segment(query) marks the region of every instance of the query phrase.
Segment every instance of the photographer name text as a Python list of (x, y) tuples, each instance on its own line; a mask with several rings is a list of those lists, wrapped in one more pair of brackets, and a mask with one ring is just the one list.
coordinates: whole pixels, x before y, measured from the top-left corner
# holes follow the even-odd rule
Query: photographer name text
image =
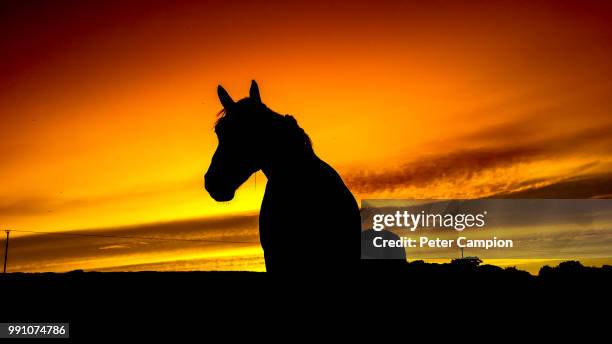
[(499, 248), (512, 248), (514, 244), (512, 240), (507, 239), (505, 240), (495, 237), (488, 239), (469, 239), (466, 237), (459, 237), (455, 239), (449, 239), (433, 238), (422, 236), (417, 238), (407, 237), (401, 237), (398, 239), (384, 239), (381, 237), (375, 237), (373, 240), (373, 245), (378, 248), (394, 247), (411, 248), (450, 248), (454, 247), (463, 248), (482, 248), (486, 249)]

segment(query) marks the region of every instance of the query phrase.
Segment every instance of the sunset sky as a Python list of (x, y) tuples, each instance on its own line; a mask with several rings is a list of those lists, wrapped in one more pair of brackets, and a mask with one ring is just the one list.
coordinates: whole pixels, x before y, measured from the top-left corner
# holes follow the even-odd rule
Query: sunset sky
[[(247, 96), (251, 78), (258, 80), (263, 102), (276, 112), (293, 114), (312, 139), (316, 153), (337, 169), (357, 198), (405, 198), (550, 197), (568, 198), (612, 197), (612, 2), (606, 1), (396, 1), (128, 1), (25, 1), (3, 1), (0, 8), (0, 229), (54, 232), (109, 233), (195, 240), (159, 242), (14, 233), (13, 269), (25, 271), (88, 269), (263, 269), (257, 238), (257, 215), (265, 184), (263, 173), (245, 183), (230, 203), (215, 203), (203, 189), (203, 176), (217, 143), (212, 127), (220, 107), (215, 91), (221, 83), (235, 99)], [(211, 245), (196, 241), (207, 239), (226, 239), (240, 243)]]

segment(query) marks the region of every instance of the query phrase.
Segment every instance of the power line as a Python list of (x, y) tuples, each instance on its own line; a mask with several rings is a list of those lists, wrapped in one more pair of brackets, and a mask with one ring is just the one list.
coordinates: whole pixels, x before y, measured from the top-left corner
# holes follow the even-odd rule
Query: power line
[(4, 264), (3, 273), (6, 273), (7, 261), (8, 257), (9, 239), (10, 230), (5, 230), (6, 234), (5, 252), (4, 259)]
[(198, 239), (176, 238), (149, 237), (139, 236), (125, 236), (115, 235), (93, 234), (78, 233), (60, 232), (31, 231), (25, 230), (16, 230), (12, 229), (11, 232), (31, 233), (53, 235), (75, 236), (78, 237), (90, 237), (113, 238), (142, 240), (176, 241), (193, 242), (215, 243), (240, 244), (255, 244), (260, 243), (257, 241), (238, 241), (220, 240)]

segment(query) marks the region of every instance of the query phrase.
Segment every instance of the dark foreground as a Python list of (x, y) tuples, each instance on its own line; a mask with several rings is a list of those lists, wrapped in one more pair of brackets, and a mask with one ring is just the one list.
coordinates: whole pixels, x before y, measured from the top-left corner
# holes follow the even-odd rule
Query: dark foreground
[(340, 273), (332, 275), (275, 275), (263, 273), (235, 272), (165, 272), (105, 273), (76, 271), (68, 273), (15, 273), (0, 275), (0, 293), (3, 297), (0, 310), (0, 322), (71, 322), (71, 338), (91, 338), (92, 334), (107, 336), (117, 332), (162, 332), (185, 325), (184, 331), (191, 331), (195, 328), (208, 331), (219, 326), (269, 326), (270, 316), (277, 316), (293, 323), (295, 314), (318, 323), (340, 318), (344, 321), (360, 321), (371, 316), (392, 317), (388, 310), (422, 314), (426, 312), (439, 313), (441, 305), (479, 312), (504, 311), (508, 308), (536, 307), (525, 313), (532, 315), (566, 307), (569, 303), (586, 304), (605, 309), (610, 305), (610, 291), (612, 287), (612, 267), (593, 268), (585, 267), (577, 262), (565, 262), (556, 267), (544, 267), (537, 276), (511, 268), (504, 269), (467, 260), (446, 264), (429, 264), (417, 261), (409, 264), (390, 264), (384, 261), (363, 262), (358, 273)]

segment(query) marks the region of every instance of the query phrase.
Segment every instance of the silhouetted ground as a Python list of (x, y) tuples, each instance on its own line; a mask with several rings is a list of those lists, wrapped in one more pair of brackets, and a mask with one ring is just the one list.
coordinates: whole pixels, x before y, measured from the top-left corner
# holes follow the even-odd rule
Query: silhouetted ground
[(553, 312), (557, 309), (564, 308), (574, 299), (578, 303), (607, 307), (610, 301), (609, 292), (612, 288), (612, 267), (592, 268), (583, 266), (577, 262), (566, 262), (554, 267), (543, 267), (538, 276), (512, 268), (504, 268), (488, 265), (480, 265), (478, 261), (465, 259), (446, 264), (431, 264), (420, 261), (402, 264), (381, 260), (362, 261), (360, 272), (355, 274), (281, 276), (263, 273), (239, 272), (147, 272), (105, 273), (76, 271), (68, 273), (15, 273), (0, 275), (0, 322), (33, 321), (62, 321), (71, 323), (71, 337), (76, 338), (88, 338), (133, 330), (159, 331), (183, 325), (135, 325), (144, 321), (176, 321), (191, 325), (186, 331), (217, 326), (269, 326), (269, 313), (293, 323), (290, 314), (298, 313), (311, 321), (315, 315), (317, 322), (343, 320), (356, 322), (365, 317), (392, 317), (388, 310), (417, 313), (424, 317), (424, 312), (441, 313), (439, 305), (449, 308), (459, 307), (462, 311), (489, 312), (536, 305), (528, 313), (533, 316), (539, 312)]

